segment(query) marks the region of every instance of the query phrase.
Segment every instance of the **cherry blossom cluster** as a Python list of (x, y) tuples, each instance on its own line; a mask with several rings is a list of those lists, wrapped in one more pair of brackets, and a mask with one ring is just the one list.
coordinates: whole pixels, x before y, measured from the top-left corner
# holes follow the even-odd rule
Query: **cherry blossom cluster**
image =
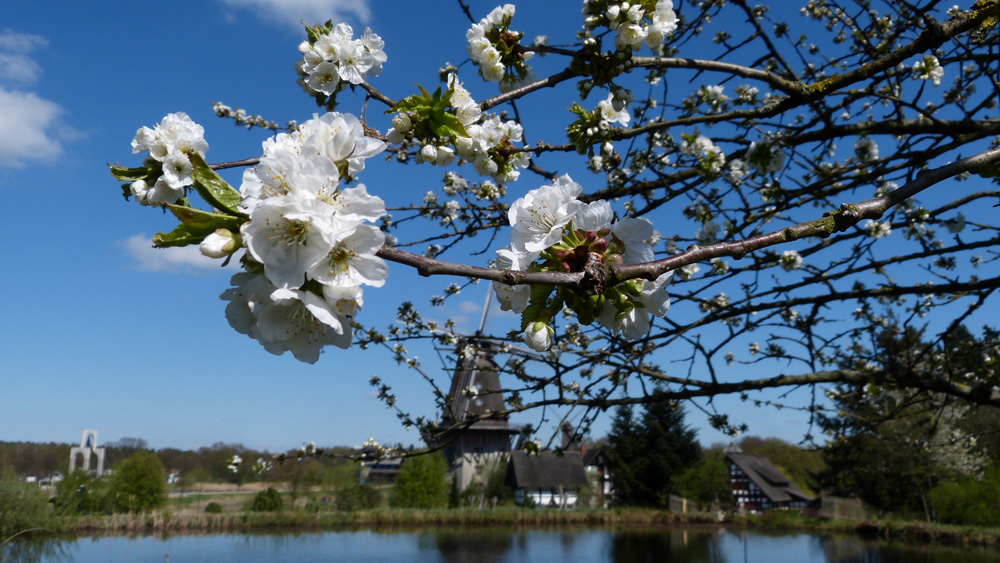
[(479, 72), (483, 79), (489, 82), (499, 82), (501, 91), (508, 91), (531, 80), (532, 76), (531, 67), (525, 63), (533, 56), (532, 52), (525, 51), (519, 44), (524, 34), (510, 29), (510, 24), (515, 12), (515, 5), (507, 4), (491, 11), (487, 16), (471, 26), (466, 35), (468, 43), (467, 51), (474, 64), (479, 68)]
[(685, 155), (697, 158), (697, 167), (702, 174), (706, 176), (713, 176), (717, 175), (721, 172), (726, 160), (724, 152), (708, 138), (696, 132), (693, 134), (682, 134), (682, 142), (680, 148), (680, 152)]
[(872, 138), (865, 136), (858, 139), (854, 147), (855, 153), (859, 161), (865, 163), (874, 161), (878, 159), (879, 155), (878, 145)]
[[(528, 271), (580, 272), (588, 268), (653, 261), (653, 248), (649, 241), (656, 236), (651, 223), (647, 219), (626, 218), (616, 221), (610, 204), (605, 200), (583, 203), (577, 199), (583, 187), (564, 174), (552, 183), (530, 191), (512, 205), (508, 215), (512, 230), (511, 245), (498, 251), (497, 267)], [(523, 340), (536, 351), (543, 351), (551, 347), (554, 331), (551, 326), (553, 317), (566, 307), (575, 312), (583, 325), (598, 322), (608, 329), (632, 339), (642, 337), (650, 328), (650, 314), (663, 318), (671, 303), (665, 287), (673, 274), (669, 271), (653, 281), (636, 279), (623, 282), (596, 295), (578, 294), (569, 289), (541, 286), (493, 284), (501, 309), (522, 313)]]
[(484, 117), (481, 108), (459, 81), (456, 74), (448, 73), (447, 78), (448, 89), (443, 93), (440, 88), (433, 94), (421, 88), (421, 95), (413, 95), (396, 103), (392, 129), (387, 133), (387, 141), (394, 143), (410, 143), (419, 144), (416, 161), (445, 166), (454, 162), (457, 153), (463, 160), (472, 163), (479, 174), (491, 177), (499, 183), (513, 182), (519, 177), (520, 171), (531, 163), (528, 154), (515, 148), (513, 143), (521, 143), (523, 139), (523, 127), (515, 121), (505, 121), (494, 115)]
[(581, 154), (588, 153), (593, 156), (592, 147), (596, 144), (602, 144), (602, 153), (610, 153), (611, 126), (614, 122), (627, 126), (631, 117), (626, 105), (632, 102), (632, 93), (624, 88), (615, 88), (606, 99), (599, 102), (597, 108), (590, 113), (576, 102), (569, 110), (579, 117), (567, 129), (567, 134), (576, 147), (577, 152)]
[[(421, 147), (416, 156), (417, 163), (425, 162), (441, 166), (447, 166), (456, 160), (454, 146), (459, 135), (451, 127), (444, 136), (435, 129), (433, 114), (424, 115), (423, 111), (400, 109), (392, 119), (393, 127), (388, 131), (386, 138), (390, 143), (397, 144), (409, 141), (419, 143)], [(457, 120), (464, 129), (481, 119), (482, 111), (469, 92), (459, 81), (456, 73), (449, 73), (447, 77), (447, 109)]]
[(502, 121), (499, 116), (491, 116), (481, 123), (467, 127), (468, 137), (460, 137), (456, 139), (456, 147), (460, 156), (465, 160), (473, 163), (477, 174), (490, 176), (499, 183), (505, 183), (517, 181), (521, 169), (525, 168), (531, 163), (528, 153), (514, 150), (514, 143), (521, 143), (523, 139), (523, 127), (515, 121)]
[(313, 95), (332, 98), (348, 84), (355, 85), (362, 83), (368, 75), (377, 76), (382, 71), (382, 65), (387, 60), (382, 39), (367, 27), (360, 39), (353, 39), (353, 28), (344, 22), (333, 26), (331, 21), (324, 26), (307, 28), (310, 39), (299, 44), (299, 49), (304, 58), (296, 62), (296, 69), (301, 77), (300, 83), (305, 91)]
[(792, 271), (801, 268), (803, 263), (803, 259), (797, 251), (793, 250), (787, 250), (782, 253), (779, 262), (782, 268), (786, 271)]
[[(364, 168), (364, 160), (383, 151), (385, 143), (365, 136), (360, 121), (350, 114), (328, 113), (301, 124), (294, 132), (280, 134), (263, 143), (264, 153), (257, 166), (243, 173), (241, 209), (250, 217), (237, 234), (247, 252), (242, 261), (246, 270), (233, 276), (233, 287), (221, 295), (229, 303), (225, 312), (232, 328), (259, 341), (270, 353), (281, 354), (289, 350), (299, 361), (317, 362), (322, 347), (331, 344), (346, 349), (352, 342), (351, 320), (363, 304), (362, 285), (382, 287), (389, 271), (384, 261), (375, 255), (385, 242), (385, 235), (373, 224), (387, 213), (382, 199), (368, 194), (364, 185), (348, 188), (340, 184)], [(204, 253), (213, 255), (208, 248), (210, 237), (201, 245)], [(215, 233), (226, 239), (227, 233)]]
[(915, 78), (922, 80), (931, 80), (934, 86), (939, 86), (944, 75), (944, 68), (940, 65), (939, 60), (934, 56), (930, 55), (926, 55), (912, 65), (912, 73)]
[(193, 151), (203, 155), (208, 151), (208, 144), (204, 139), (204, 128), (192, 120), (186, 113), (179, 112), (166, 115), (155, 128), (143, 127), (138, 130), (132, 142), (133, 153), (149, 152), (144, 164), (150, 171), (147, 177), (135, 180), (131, 183), (130, 192), (141, 205), (173, 204), (184, 197), (186, 187), (191, 186), (193, 182), (191, 161), (186, 153)]
[(656, 50), (662, 45), (666, 37), (677, 28), (678, 19), (673, 9), (673, 2), (669, 0), (642, 0), (618, 2), (613, 0), (585, 0), (583, 10), (585, 29), (590, 32), (600, 26), (617, 32), (615, 39), (616, 49), (620, 51), (638, 51), (644, 42), (650, 49)]
[(718, 113), (727, 109), (730, 98), (723, 93), (724, 86), (720, 85), (702, 85), (696, 92), (684, 100), (684, 107), (690, 111), (692, 111), (702, 104), (707, 104), (709, 113)]
[(779, 142), (775, 139), (766, 139), (761, 142), (752, 142), (746, 153), (746, 159), (751, 169), (761, 174), (775, 173), (783, 169), (787, 160), (787, 155), (781, 148)]

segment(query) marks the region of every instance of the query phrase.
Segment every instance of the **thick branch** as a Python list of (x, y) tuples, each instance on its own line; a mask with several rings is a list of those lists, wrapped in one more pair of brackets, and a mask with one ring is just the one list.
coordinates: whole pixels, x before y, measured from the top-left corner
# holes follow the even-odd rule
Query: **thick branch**
[(807, 90), (801, 83), (790, 81), (769, 72), (720, 61), (688, 58), (664, 57), (633, 57), (632, 62), (635, 67), (662, 68), (689, 68), (704, 70), (716, 71), (762, 81), (787, 94), (806, 94)]
[(385, 245), (378, 253), (381, 258), (413, 267), (423, 276), (450, 275), (489, 280), (509, 285), (527, 284), (538, 285), (568, 286), (583, 290), (594, 287), (607, 287), (629, 279), (640, 278), (653, 280), (662, 274), (689, 264), (727, 255), (738, 259), (753, 251), (807, 237), (827, 237), (836, 232), (844, 231), (865, 219), (878, 219), (890, 208), (944, 180), (965, 172), (977, 172), (1000, 161), (1000, 149), (993, 149), (923, 173), (914, 180), (881, 197), (853, 204), (843, 204), (839, 210), (825, 213), (823, 218), (742, 240), (694, 248), (684, 253), (657, 261), (627, 265), (613, 265), (602, 271), (591, 269), (585, 272), (535, 272), (477, 267), (428, 258)]

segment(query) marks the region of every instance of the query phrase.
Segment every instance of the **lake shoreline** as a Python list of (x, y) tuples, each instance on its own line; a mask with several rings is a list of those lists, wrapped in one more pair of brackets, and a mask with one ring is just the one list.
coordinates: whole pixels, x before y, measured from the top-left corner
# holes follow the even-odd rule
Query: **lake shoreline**
[(241, 512), (226, 514), (172, 514), (168, 512), (75, 517), (64, 519), (56, 534), (76, 536), (221, 534), (253, 532), (295, 532), (376, 530), (431, 530), (445, 528), (569, 529), (626, 527), (630, 530), (640, 529), (657, 530), (685, 528), (694, 529), (713, 528), (731, 530), (743, 529), (758, 532), (778, 532), (797, 531), (824, 534), (853, 535), (865, 539), (914, 542), (931, 545), (1000, 548), (1000, 530), (917, 522), (883, 521), (848, 522), (805, 518), (791, 513), (771, 512), (760, 515), (730, 516), (720, 522), (715, 514), (705, 513), (678, 514), (666, 511), (642, 509), (581, 510), (569, 511), (510, 508), (505, 507), (491, 510), (451, 509), (430, 510), (380, 509), (351, 512)]

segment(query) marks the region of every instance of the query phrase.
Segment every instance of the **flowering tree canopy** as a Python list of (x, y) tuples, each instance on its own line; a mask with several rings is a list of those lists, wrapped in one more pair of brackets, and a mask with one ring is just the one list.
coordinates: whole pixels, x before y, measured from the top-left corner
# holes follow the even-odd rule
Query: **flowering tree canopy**
[[(270, 351), (314, 363), (326, 347), (383, 347), (426, 377), (441, 404), (449, 400), (406, 347), (432, 341), (458, 358), (489, 352), (503, 369), (508, 412), (562, 405), (582, 409), (584, 425), (610, 406), (650, 400), (694, 400), (717, 428), (735, 433), (743, 426), (712, 406), (712, 397), (802, 386), (813, 391), (801, 408), (819, 410), (826, 404), (816, 385), (874, 383), (1000, 406), (1000, 388), (991, 368), (1000, 358), (993, 331), (983, 333), (983, 372), (891, 374), (869, 344), (884, 327), (929, 326), (937, 335), (981, 317), (1000, 285), (996, 270), (1000, 232), (992, 220), (1000, 171), (1000, 1), (943, 8), (939, 2), (809, 0), (802, 5), (756, 6), (743, 1), (585, 0), (578, 21), (552, 20), (576, 34), (564, 44), (524, 36), (512, 3), (480, 15), (459, 1), (470, 22), (459, 67), (445, 63), (438, 77), (411, 77), (417, 83), (441, 85), (412, 92), (384, 92), (377, 77), (392, 71), (392, 49), (375, 31), (332, 22), (307, 26), (295, 67), (301, 87), (316, 102), (286, 127), (217, 103), (216, 114), (277, 133), (245, 161), (208, 164), (204, 130), (183, 113), (168, 114), (155, 128), (140, 128), (131, 147), (146, 157), (139, 167), (111, 166), (128, 199), (168, 210), (180, 221), (175, 230), (154, 236), (155, 246), (200, 245), (203, 254), (243, 265), (223, 294), (229, 324)], [(410, 297), (388, 329), (365, 325), (363, 303), (393, 276), (415, 271), (424, 276), (448, 276), (445, 297), (430, 297), (433, 306), (480, 280), (490, 281), (500, 309), (520, 315), (520, 326), (500, 334), (459, 334), (453, 323), (426, 320)], [(388, 187), (361, 183), (369, 166), (440, 166), (443, 178), (438, 189), (414, 195), (406, 205), (386, 206)], [(405, 412), (383, 377), (371, 381), (405, 425), (417, 425), (429, 440), (439, 431), (430, 418)], [(244, 166), (241, 184), (226, 182), (217, 171)], [(541, 95), (561, 99), (561, 106), (529, 112)]]

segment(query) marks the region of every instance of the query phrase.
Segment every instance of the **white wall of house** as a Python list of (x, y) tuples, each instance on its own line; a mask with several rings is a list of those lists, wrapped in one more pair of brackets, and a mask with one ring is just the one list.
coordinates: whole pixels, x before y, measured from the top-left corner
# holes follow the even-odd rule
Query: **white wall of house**
[(576, 490), (564, 490), (562, 497), (558, 489), (534, 489), (528, 490), (520, 488), (514, 491), (514, 500), (516, 505), (523, 505), (526, 498), (530, 498), (536, 507), (546, 507), (551, 505), (560, 506), (564, 499), (566, 509), (576, 506), (578, 495)]

